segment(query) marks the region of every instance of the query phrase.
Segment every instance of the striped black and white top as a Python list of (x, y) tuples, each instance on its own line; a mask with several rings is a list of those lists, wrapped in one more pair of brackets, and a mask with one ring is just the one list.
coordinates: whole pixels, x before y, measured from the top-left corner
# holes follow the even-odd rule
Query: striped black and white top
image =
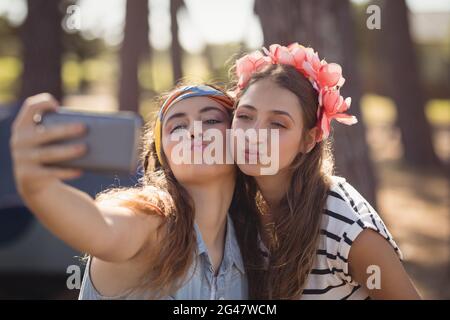
[[(349, 274), (348, 258), (352, 243), (363, 230), (371, 229), (377, 232), (390, 243), (400, 258), (403, 259), (402, 254), (385, 225), (377, 213), (363, 197), (343, 178), (334, 176), (332, 181), (323, 215), (320, 238), (316, 258), (311, 271), (307, 279), (305, 288), (300, 299), (325, 299), (329, 300), (346, 299), (368, 299), (369, 295), (366, 289), (355, 281)], [(267, 249), (261, 241), (260, 246), (262, 254), (267, 257)]]

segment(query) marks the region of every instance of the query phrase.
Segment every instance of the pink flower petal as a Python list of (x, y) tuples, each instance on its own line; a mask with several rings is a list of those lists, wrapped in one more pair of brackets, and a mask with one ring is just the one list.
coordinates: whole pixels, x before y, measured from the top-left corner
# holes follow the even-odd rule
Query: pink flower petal
[(358, 121), (356, 117), (355, 116), (342, 113), (340, 113), (333, 116), (333, 118), (337, 121), (346, 125), (352, 125), (357, 123)]
[(323, 106), (325, 110), (328, 114), (334, 114), (340, 103), (340, 96), (339, 91), (332, 89), (323, 89)]
[(342, 70), (339, 64), (331, 63), (329, 64), (325, 64), (320, 67), (317, 78), (318, 83), (322, 86), (333, 87), (338, 83), (342, 76)]
[(344, 110), (348, 110), (350, 108), (352, 100), (351, 97), (347, 97), (344, 101), (346, 106), (346, 109)]
[(339, 95), (338, 100), (334, 106), (332, 113), (333, 114), (340, 113), (338, 112), (343, 112), (346, 110), (343, 110), (345, 105), (344, 106), (344, 101), (343, 97)]
[(311, 64), (307, 61), (304, 61), (302, 65), (302, 69), (305, 71), (308, 76), (309, 77), (316, 78), (316, 72), (313, 68)]
[(269, 54), (272, 59), (273, 63), (278, 63), (278, 50), (282, 47), (278, 44), (273, 44), (269, 46)]
[(305, 61), (306, 55), (305, 48), (297, 43), (294, 43), (290, 45), (289, 44), (288, 49), (293, 57), (295, 62), (295, 67), (298, 69), (302, 69), (303, 62)]

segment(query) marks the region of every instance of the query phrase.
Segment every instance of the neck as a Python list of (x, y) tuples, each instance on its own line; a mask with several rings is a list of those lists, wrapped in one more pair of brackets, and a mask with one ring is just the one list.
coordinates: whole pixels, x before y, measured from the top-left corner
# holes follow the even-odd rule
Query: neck
[(264, 199), (268, 206), (268, 211), (263, 214), (259, 215), (259, 220), (261, 233), (260, 233), (262, 240), (266, 247), (270, 248), (272, 233), (273, 229), (272, 225), (274, 221), (274, 213), (276, 213), (281, 201), (286, 194), (288, 190), (292, 174), (287, 170), (282, 170), (275, 175), (254, 177), (258, 187)]
[(235, 178), (233, 173), (227, 176), (216, 178), (213, 183), (209, 182), (204, 184), (190, 184), (184, 186), (193, 200), (195, 207), (195, 220), (201, 232), (202, 238), (206, 245), (210, 253), (213, 250), (222, 250), (224, 245), (227, 213), (231, 203), (235, 185)]
[(269, 206), (269, 208), (276, 208), (280, 203), (282, 199), (288, 191), (289, 186), (289, 182), (291, 179), (291, 172), (287, 170), (281, 170), (276, 175), (272, 175), (260, 176), (254, 178), (262, 195)]

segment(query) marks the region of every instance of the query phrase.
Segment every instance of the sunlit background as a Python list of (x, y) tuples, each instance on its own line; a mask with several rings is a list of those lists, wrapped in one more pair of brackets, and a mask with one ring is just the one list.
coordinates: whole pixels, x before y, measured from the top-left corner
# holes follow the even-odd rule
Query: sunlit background
[[(155, 98), (181, 80), (214, 82), (223, 85), (229, 84), (229, 70), (235, 58), (244, 52), (257, 49), (271, 42), (295, 41), (314, 46), (323, 58), (343, 64), (349, 95), (356, 98), (352, 108), (364, 120), (356, 127), (351, 140), (344, 140), (342, 132), (336, 130), (338, 174), (346, 176), (376, 207), (396, 238), (405, 256), (405, 265), (420, 293), (430, 299), (450, 299), (450, 227), (448, 166), (450, 158), (450, 91), (449, 87), (450, 53), (450, 2), (446, 0), (408, 0), (377, 1), (239, 0), (103, 0), (0, 0), (0, 226), (0, 231), (7, 230), (0, 238), (0, 298), (75, 298), (78, 292), (65, 288), (65, 266), (76, 263), (75, 254), (49, 235), (30, 217), (18, 209), (23, 207), (13, 185), (7, 144), (11, 117), (25, 97), (45, 90), (55, 95), (63, 105), (75, 109), (103, 112), (130, 110), (139, 112), (149, 121), (157, 107)], [(381, 30), (372, 30), (367, 27), (367, 7), (373, 3), (381, 8)], [(90, 181), (80, 183), (93, 194), (105, 188), (94, 175)], [(340, 154), (347, 153), (354, 170), (344, 163)], [(311, 17), (301, 12), (314, 12)]]

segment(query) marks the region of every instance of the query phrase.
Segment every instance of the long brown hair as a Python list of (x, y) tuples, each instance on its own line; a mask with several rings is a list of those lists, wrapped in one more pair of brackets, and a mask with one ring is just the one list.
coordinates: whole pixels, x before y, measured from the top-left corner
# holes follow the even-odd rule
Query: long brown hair
[[(256, 211), (250, 209), (244, 221), (237, 227), (240, 240), (242, 253), (248, 270), (250, 298), (273, 299), (298, 299), (301, 295), (315, 258), (319, 239), (322, 215), (326, 200), (333, 168), (333, 162), (329, 142), (318, 142), (309, 153), (299, 153), (290, 166), (291, 178), (288, 190), (273, 216), (272, 235), (269, 246), (270, 252), (268, 270), (262, 264), (261, 255), (257, 249), (256, 235), (260, 230)], [(275, 84), (290, 91), (296, 95), (300, 103), (304, 124), (303, 135), (315, 126), (317, 121), (318, 94), (307, 79), (293, 67), (287, 65), (273, 64), (253, 74), (251, 79), (246, 88), (263, 79), (270, 79)], [(259, 208), (268, 207), (257, 188), (253, 178), (247, 177), (247, 184), (248, 196), (254, 199), (255, 205)], [(245, 89), (237, 98), (245, 94)], [(257, 215), (264, 213), (260, 211)]]
[[(159, 298), (174, 292), (187, 280), (188, 271), (195, 261), (194, 259), (197, 248), (196, 235), (194, 227), (194, 219), (195, 207), (192, 199), (184, 187), (179, 183), (168, 165), (166, 157), (162, 153), (164, 165), (160, 163), (157, 156), (153, 133), (154, 123), (148, 123), (142, 139), (141, 156), (143, 175), (138, 185), (130, 188), (114, 188), (103, 192), (96, 196), (96, 201), (118, 201), (125, 206), (145, 214), (162, 216), (162, 222), (157, 230), (158, 244), (156, 252), (149, 252), (148, 272), (144, 274), (140, 285), (136, 290), (145, 290), (153, 294), (152, 298)], [(233, 200), (229, 211), (235, 218), (243, 215), (237, 212), (247, 207), (246, 198), (235, 196), (243, 194), (244, 182), (242, 178), (242, 174), (238, 174)], [(181, 86), (181, 84), (160, 98), (159, 104), (161, 105), (165, 98)], [(215, 85), (216, 90), (224, 91)]]

